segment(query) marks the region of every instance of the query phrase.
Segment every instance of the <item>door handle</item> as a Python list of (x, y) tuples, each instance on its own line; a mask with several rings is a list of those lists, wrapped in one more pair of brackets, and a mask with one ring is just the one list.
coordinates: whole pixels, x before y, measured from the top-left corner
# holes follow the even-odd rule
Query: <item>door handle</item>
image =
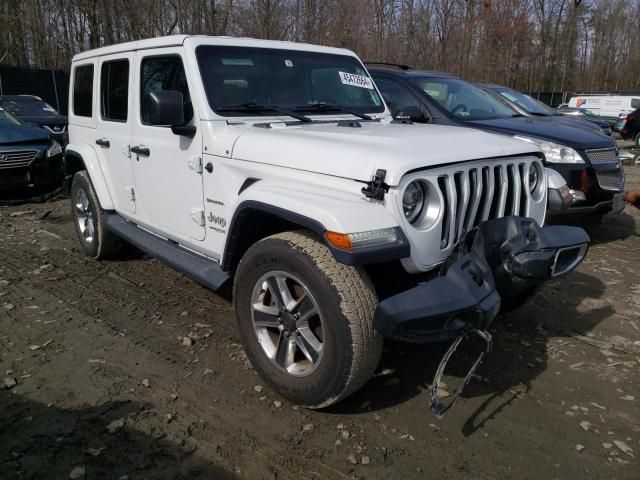
[(110, 142), (109, 140), (105, 138), (100, 138), (102, 139), (98, 139), (94, 142), (98, 145), (105, 148), (110, 148)]
[(150, 149), (142, 146), (135, 146), (130, 148), (130, 152), (134, 153), (140, 156), (150, 156)]

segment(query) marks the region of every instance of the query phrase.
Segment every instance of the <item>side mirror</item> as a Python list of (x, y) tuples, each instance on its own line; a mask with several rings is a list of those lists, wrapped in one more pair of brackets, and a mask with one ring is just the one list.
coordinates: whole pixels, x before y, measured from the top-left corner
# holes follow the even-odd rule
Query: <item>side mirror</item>
[(166, 126), (171, 127), (172, 132), (177, 135), (192, 137), (196, 134), (196, 126), (184, 125), (184, 109), (183, 96), (181, 92), (172, 90), (147, 92), (144, 97), (144, 105), (147, 117), (152, 125), (159, 126)]
[(402, 120), (409, 120), (416, 123), (426, 123), (429, 121), (429, 117), (425, 115), (419, 107), (415, 106), (408, 106), (402, 108), (395, 111), (393, 115), (395, 119)]

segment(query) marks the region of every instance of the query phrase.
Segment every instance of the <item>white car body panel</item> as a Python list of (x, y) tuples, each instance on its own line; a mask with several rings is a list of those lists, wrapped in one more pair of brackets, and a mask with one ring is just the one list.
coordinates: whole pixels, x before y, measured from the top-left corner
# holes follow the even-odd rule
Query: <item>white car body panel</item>
[(273, 165), (346, 178), (369, 181), (377, 169), (384, 169), (388, 172), (385, 180), (388, 185), (398, 185), (402, 176), (412, 170), (472, 160), (491, 158), (509, 155), (526, 155), (532, 153), (532, 147), (520, 141), (496, 134), (489, 134), (476, 130), (447, 126), (415, 124), (411, 125), (393, 124), (387, 119), (380, 122), (362, 122), (359, 128), (340, 127), (334, 123), (324, 124), (285, 126), (278, 127), (274, 122), (272, 129), (251, 128), (237, 138), (234, 144), (232, 155), (234, 159), (250, 161), (263, 161)]

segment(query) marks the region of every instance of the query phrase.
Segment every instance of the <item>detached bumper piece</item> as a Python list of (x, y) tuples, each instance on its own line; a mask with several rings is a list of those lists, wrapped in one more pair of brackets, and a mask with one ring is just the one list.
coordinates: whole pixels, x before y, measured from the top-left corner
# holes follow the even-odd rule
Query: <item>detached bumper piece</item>
[(499, 311), (501, 297), (515, 296), (530, 287), (549, 279), (566, 274), (575, 269), (584, 258), (588, 248), (589, 237), (580, 227), (552, 226), (540, 227), (534, 220), (521, 217), (505, 217), (482, 223), (479, 227), (469, 232), (450, 255), (435, 278), (384, 300), (380, 303), (374, 317), (374, 326), (382, 335), (413, 343), (424, 343), (452, 339), (469, 330), (488, 328)]
[[(442, 419), (447, 411), (453, 406), (458, 397), (459, 397), (486, 355), (491, 352), (493, 341), (491, 334), (489, 332), (481, 330), (469, 330), (458, 337), (446, 352), (439, 365), (433, 380), (430, 395), (430, 406), (431, 410), (438, 419)], [(462, 341), (471, 334), (475, 334), (485, 342), (485, 350), (481, 351), (464, 378), (462, 382), (453, 395), (447, 398), (446, 402), (441, 399), (438, 394), (446, 366)]]
[(569, 226), (550, 226), (540, 227), (534, 220), (520, 217), (505, 217), (480, 224), (479, 229), (484, 239), (484, 254), (494, 276), (497, 290), (503, 297), (516, 295), (525, 289), (551, 278), (559, 277), (573, 271), (584, 259), (588, 250), (589, 236), (582, 228)]
[(384, 336), (414, 343), (422, 343), (447, 340), (458, 336), (461, 331), (487, 328), (498, 313), (500, 306), (500, 299), (490, 267), (485, 258), (482, 244), (482, 234), (476, 229), (466, 237), (473, 238), (477, 246), (469, 250), (463, 245), (458, 246), (446, 261), (437, 277), (384, 300), (379, 305), (374, 316), (374, 326)]
[[(432, 385), (430, 402), (432, 411), (440, 418), (451, 407), (491, 348), (492, 340), (487, 330), (498, 313), (502, 298), (508, 298), (548, 279), (561, 276), (570, 272), (578, 266), (587, 253), (589, 237), (580, 227), (558, 226), (540, 227), (534, 220), (521, 217), (505, 217), (485, 222), (467, 234), (444, 263), (437, 277), (384, 300), (379, 305), (374, 317), (374, 326), (384, 336), (415, 343), (423, 343), (456, 339), (441, 361)], [(471, 367), (455, 395), (445, 405), (436, 395), (446, 365), (464, 338), (471, 333), (476, 333), (485, 341), (486, 347)]]

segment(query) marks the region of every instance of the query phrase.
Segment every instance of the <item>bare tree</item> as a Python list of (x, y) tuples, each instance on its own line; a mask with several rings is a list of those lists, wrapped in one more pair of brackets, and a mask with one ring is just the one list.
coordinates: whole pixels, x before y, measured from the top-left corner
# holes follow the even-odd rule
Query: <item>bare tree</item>
[(498, 82), (526, 90), (588, 90), (640, 88), (640, 76), (632, 73), (640, 70), (640, 21), (640, 0), (135, 0), (1, 0), (0, 5), (0, 63), (67, 69), (73, 55), (86, 49), (143, 38), (180, 33), (244, 36), (315, 43), (350, 48), (366, 59), (406, 63), (422, 68), (444, 70), (473, 80)]

